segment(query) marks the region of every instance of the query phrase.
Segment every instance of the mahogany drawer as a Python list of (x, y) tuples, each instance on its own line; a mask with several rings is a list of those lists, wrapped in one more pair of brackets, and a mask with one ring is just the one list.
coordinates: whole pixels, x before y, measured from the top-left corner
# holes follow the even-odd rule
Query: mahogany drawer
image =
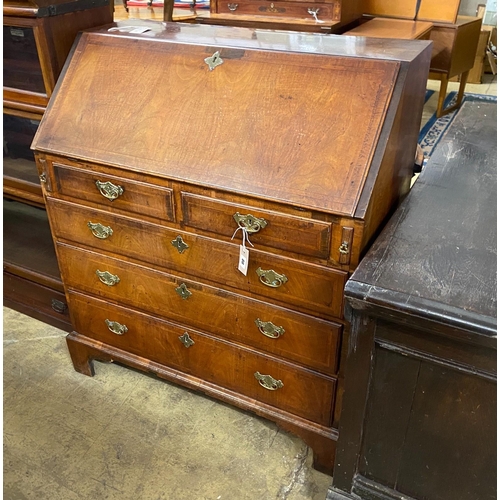
[[(53, 232), (58, 239), (64, 239), (128, 257), (211, 281), (264, 297), (271, 300), (323, 313), (331, 317), (342, 317), (343, 290), (348, 273), (251, 249), (247, 276), (238, 271), (239, 247), (238, 243), (227, 243), (145, 222), (48, 198), (47, 205), (51, 216)], [(279, 286), (275, 287), (262, 275), (262, 271), (274, 271), (284, 277), (278, 280)], [(88, 226), (88, 222), (101, 225), (107, 233), (97, 238)]]
[[(317, 3), (297, 2), (290, 0), (285, 2), (281, 1), (255, 1), (249, 0), (239, 1), (217, 0), (217, 13), (228, 13), (236, 15), (260, 15), (281, 17), (298, 18), (325, 21), (332, 21), (333, 17), (333, 8), (332, 4), (326, 3)], [(316, 17), (311, 13), (316, 12)]]
[[(312, 257), (327, 259), (330, 253), (331, 227), (330, 223), (318, 220), (276, 212), (228, 202), (194, 194), (183, 192), (181, 193), (183, 216), (183, 222), (186, 226), (228, 238), (231, 238), (239, 226), (234, 217), (236, 213), (245, 216), (250, 215), (264, 220), (266, 225), (257, 231), (249, 234), (250, 240), (258, 249), (261, 245), (280, 250), (284, 250)], [(242, 241), (241, 230), (237, 234), (238, 241)]]
[[(272, 405), (323, 425), (330, 425), (336, 380), (300, 367), (212, 337), (147, 315), (74, 293), (70, 293), (70, 306), (74, 325), (77, 332), (126, 351), (171, 367), (265, 403)], [(263, 375), (270, 375), (284, 385), (276, 390), (265, 389), (254, 376), (257, 372)], [(108, 327), (106, 320), (119, 323)], [(122, 334), (124, 325), (128, 330)], [(110, 328), (121, 333), (114, 334)]]
[[(62, 276), (68, 288), (85, 292), (204, 330), (209, 330), (215, 334), (291, 360), (330, 374), (337, 373), (341, 325), (305, 315), (223, 290), (141, 266), (58, 243), (57, 248)], [(120, 281), (115, 285), (109, 286), (101, 282), (95, 270), (118, 276)], [(271, 322), (278, 330), (269, 325), (263, 325), (259, 322)], [(185, 288), (187, 299), (178, 294)], [(282, 332), (277, 338), (268, 337), (263, 332), (270, 334), (274, 336)]]
[[(52, 168), (54, 179), (50, 189), (61, 195), (98, 204), (109, 210), (127, 212), (154, 217), (164, 220), (171, 221), (175, 220), (173, 190), (168, 188), (124, 178), (100, 173), (54, 162)], [(117, 197), (113, 199), (107, 198), (100, 190), (96, 183), (101, 183), (101, 190), (113, 191), (108, 196)]]

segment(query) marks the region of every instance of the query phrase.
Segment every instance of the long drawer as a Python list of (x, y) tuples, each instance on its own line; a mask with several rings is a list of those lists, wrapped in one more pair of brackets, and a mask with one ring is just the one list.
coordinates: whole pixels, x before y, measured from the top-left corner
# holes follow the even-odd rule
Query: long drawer
[[(332, 375), (336, 372), (341, 326), (236, 294), (152, 269), (58, 243), (57, 248), (62, 276), (69, 289), (78, 290), (133, 307), (196, 328), (204, 330), (210, 325), (210, 331), (230, 340), (255, 347), (259, 349), (303, 364)], [(119, 282), (113, 285), (105, 285), (96, 274), (97, 269), (118, 278)]]
[(70, 292), (69, 297), (73, 323), (77, 332), (132, 353), (174, 368), (292, 413), (323, 425), (330, 425), (336, 380), (259, 353), (250, 349), (239, 347), (204, 334), (131, 310), (82, 295)]
[(343, 288), (347, 279), (347, 273), (317, 265), (310, 264), (256, 250), (251, 247), (248, 271), (246, 277), (238, 270), (239, 246), (235, 243), (227, 243), (105, 212), (53, 199), (47, 199), (47, 205), (52, 217), (52, 229), (56, 237), (141, 261), (227, 286), (288, 305), (297, 306), (309, 311), (322, 313), (335, 318), (342, 318)]

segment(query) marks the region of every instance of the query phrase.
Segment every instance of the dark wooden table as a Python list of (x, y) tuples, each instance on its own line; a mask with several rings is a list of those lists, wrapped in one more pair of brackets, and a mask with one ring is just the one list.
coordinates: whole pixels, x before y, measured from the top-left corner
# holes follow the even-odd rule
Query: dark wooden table
[(414, 187), (349, 281), (345, 290), (347, 309), (353, 323), (347, 360), (345, 396), (341, 417), (333, 483), (327, 497), (332, 500), (363, 499), (487, 500), (496, 498), (496, 120), (496, 102), (466, 102)]

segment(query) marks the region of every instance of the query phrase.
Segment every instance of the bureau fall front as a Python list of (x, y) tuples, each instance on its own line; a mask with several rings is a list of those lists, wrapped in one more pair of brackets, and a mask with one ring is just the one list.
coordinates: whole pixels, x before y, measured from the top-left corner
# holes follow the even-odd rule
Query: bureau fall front
[(343, 388), (343, 360), (348, 348), (349, 326), (343, 316), (343, 287), (389, 213), (409, 189), (430, 57), (429, 42), (397, 42), (235, 28), (144, 22), (144, 33), (130, 33), (123, 23), (81, 34), (33, 143), (74, 331), (66, 337), (75, 370), (92, 376), (94, 360), (120, 362), (196, 390), (262, 416), (303, 438), (313, 448), (316, 467), (332, 473)]

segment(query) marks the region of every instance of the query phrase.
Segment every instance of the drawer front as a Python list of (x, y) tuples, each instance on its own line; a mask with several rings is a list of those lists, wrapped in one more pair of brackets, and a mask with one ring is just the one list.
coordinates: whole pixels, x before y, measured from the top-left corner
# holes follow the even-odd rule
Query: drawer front
[[(57, 247), (62, 276), (67, 287), (85, 292), (167, 318), (203, 330), (207, 330), (233, 341), (245, 344), (330, 374), (336, 373), (341, 329), (340, 324), (332, 323), (215, 288), (144, 267), (61, 244)], [(105, 285), (96, 274), (97, 270), (117, 276), (120, 281), (114, 285)]]
[[(177, 231), (158, 225), (134, 220), (105, 212), (87, 208), (61, 201), (48, 199), (47, 204), (51, 217), (53, 231), (58, 239), (65, 239), (135, 259), (221, 284), (264, 297), (270, 300), (322, 313), (331, 317), (342, 317), (343, 290), (347, 277), (347, 273), (282, 257), (251, 249), (247, 276), (243, 275), (237, 268), (239, 255), (239, 245), (235, 243), (226, 243), (188, 233)], [(276, 274), (263, 274), (265, 270)], [(101, 235), (97, 230), (108, 232)]]
[[(191, 329), (187, 329), (153, 317), (77, 294), (70, 293), (70, 305), (75, 326), (77, 332), (143, 357), (171, 367), (297, 415), (324, 425), (330, 426), (335, 386), (335, 379), (318, 374), (302, 368), (214, 338)], [(262, 375), (270, 375), (277, 381), (281, 381), (282, 387), (272, 390), (262, 387), (254, 374), (258, 372)], [(120, 333), (113, 333), (109, 328)]]
[(114, 176), (77, 168), (57, 163), (53, 163), (54, 182), (51, 186), (61, 195), (83, 200), (101, 205), (112, 211), (119, 211), (149, 216), (169, 221), (175, 221), (173, 194), (171, 189)]
[(225, 1), (217, 1), (217, 13), (228, 13), (236, 15), (255, 15), (279, 17), (296, 18), (325, 21), (333, 21), (333, 8), (331, 4), (325, 3), (310, 3), (290, 1), (285, 2), (257, 1)]
[(254, 228), (258, 230), (249, 234), (250, 240), (258, 249), (261, 245), (280, 250), (284, 250), (313, 257), (327, 259), (330, 251), (331, 224), (326, 222), (244, 206), (188, 193), (182, 192), (183, 223), (187, 226), (224, 237), (231, 238), (239, 225), (250, 225), (252, 218), (247, 218), (238, 224), (234, 217), (236, 213), (243, 217), (250, 215), (265, 222), (257, 222)]

